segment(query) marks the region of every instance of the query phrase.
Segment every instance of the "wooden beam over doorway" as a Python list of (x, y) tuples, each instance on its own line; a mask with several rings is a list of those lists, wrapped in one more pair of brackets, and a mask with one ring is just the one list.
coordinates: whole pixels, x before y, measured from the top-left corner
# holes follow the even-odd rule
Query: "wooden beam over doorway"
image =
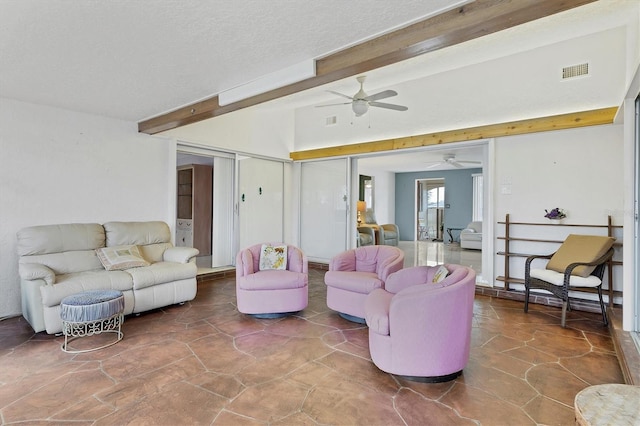
[(566, 129), (597, 125), (612, 124), (618, 107), (610, 107), (601, 109), (509, 122), (441, 132), (391, 139), (301, 151), (291, 152), (289, 157), (293, 160), (297, 161), (380, 152), (391, 151), (475, 140)]
[(480, 37), (590, 3), (597, 0), (476, 0), (471, 3), (392, 32), (320, 59), (316, 60), (316, 76), (305, 80), (224, 106), (219, 105), (217, 95), (147, 120), (138, 123), (138, 129), (140, 133), (154, 134), (215, 117), (362, 73)]

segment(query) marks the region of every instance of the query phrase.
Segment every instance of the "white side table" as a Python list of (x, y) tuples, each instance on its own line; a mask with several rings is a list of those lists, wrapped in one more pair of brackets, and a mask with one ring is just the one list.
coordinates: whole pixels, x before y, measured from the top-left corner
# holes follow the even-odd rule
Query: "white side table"
[(576, 424), (582, 426), (610, 425), (621, 426), (635, 426), (640, 425), (640, 386), (635, 386), (623, 384), (601, 384), (587, 387), (577, 394), (574, 401)]

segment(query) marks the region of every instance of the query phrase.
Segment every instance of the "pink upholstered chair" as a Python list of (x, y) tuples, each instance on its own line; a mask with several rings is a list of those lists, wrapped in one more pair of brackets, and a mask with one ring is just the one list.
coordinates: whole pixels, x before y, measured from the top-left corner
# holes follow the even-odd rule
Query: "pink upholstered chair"
[(324, 281), (327, 286), (327, 306), (336, 311), (345, 319), (364, 324), (364, 304), (366, 296), (375, 289), (384, 287), (384, 282), (390, 274), (402, 268), (404, 261), (404, 253), (401, 249), (391, 246), (380, 246), (376, 245), (360, 247), (343, 252), (330, 259), (329, 270), (325, 275)]
[[(262, 249), (262, 244), (256, 244), (240, 251), (236, 258), (236, 285), (237, 307), (240, 312), (252, 315), (259, 318), (276, 318), (300, 311), (307, 307), (308, 301), (308, 262), (306, 257), (300, 249), (291, 245), (287, 245), (287, 256), (286, 269), (278, 270), (274, 269), (260, 270), (260, 260)], [(269, 243), (274, 247), (286, 245), (279, 243)]]
[(377, 367), (386, 372), (423, 382), (442, 382), (451, 380), (460, 375), (469, 360), (476, 271), (464, 266), (448, 264), (449, 275), (440, 283), (432, 283), (433, 277), (438, 267), (422, 266), (407, 268), (390, 275), (385, 284), (386, 289), (376, 289), (367, 296), (365, 304), (365, 316), (369, 331), (369, 343), (371, 358)]

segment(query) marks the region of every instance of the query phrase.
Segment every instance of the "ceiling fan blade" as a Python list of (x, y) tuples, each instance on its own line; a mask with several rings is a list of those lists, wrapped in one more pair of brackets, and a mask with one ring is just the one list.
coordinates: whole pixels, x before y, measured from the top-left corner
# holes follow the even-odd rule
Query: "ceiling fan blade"
[(463, 164), (461, 163), (468, 164), (482, 164), (482, 162), (478, 161), (469, 161), (461, 160), (457, 160), (457, 162)]
[(345, 102), (341, 103), (336, 103), (320, 105), (316, 105), (316, 107), (326, 107), (340, 105), (347, 105), (352, 103), (350, 102)]
[(327, 92), (334, 94), (338, 96), (339, 96), (352, 100), (354, 99), (350, 96), (334, 91), (330, 90), (327, 90)]
[(376, 102), (369, 102), (370, 107), (371, 106), (389, 109), (400, 111), (407, 111), (408, 107), (404, 106), (386, 103)]
[(443, 162), (437, 162), (429, 166), (425, 167), (425, 169), (431, 169), (439, 166), (443, 164)]
[(451, 160), (447, 162), (457, 168), (464, 168), (464, 166), (458, 162), (454, 160)]
[(386, 90), (366, 97), (364, 99), (371, 102), (395, 96), (397, 95), (397, 92), (393, 90)]

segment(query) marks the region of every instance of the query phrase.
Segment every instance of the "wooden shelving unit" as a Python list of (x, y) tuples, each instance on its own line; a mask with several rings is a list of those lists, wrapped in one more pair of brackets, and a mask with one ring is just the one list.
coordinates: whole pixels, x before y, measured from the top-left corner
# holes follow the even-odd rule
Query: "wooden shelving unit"
[[(510, 258), (522, 258), (522, 263), (529, 256), (538, 253), (521, 253), (511, 251), (511, 242), (543, 243), (562, 244), (563, 240), (540, 239), (534, 238), (512, 237), (511, 233), (513, 226), (540, 227), (566, 227), (577, 228), (575, 233), (586, 234), (590, 234), (589, 229), (599, 229), (606, 228), (607, 236), (615, 237), (614, 232), (615, 229), (622, 229), (622, 226), (617, 226), (613, 225), (611, 216), (608, 216), (607, 224), (579, 224), (516, 222), (510, 221), (510, 215), (506, 213), (504, 222), (499, 220), (498, 225), (504, 225), (504, 236), (498, 236), (497, 239), (504, 241), (504, 251), (497, 251), (497, 255), (505, 256), (504, 269), (504, 275), (499, 276), (495, 279), (504, 283), (504, 290), (511, 290), (510, 284), (524, 284), (524, 277), (512, 277), (510, 271)], [(613, 259), (609, 262), (607, 270), (608, 286), (605, 290), (608, 294), (609, 306), (613, 305), (614, 296), (620, 296), (622, 292), (615, 292), (613, 288), (613, 266), (622, 266), (622, 262)], [(618, 247), (622, 246), (622, 243), (615, 242), (614, 246)]]
[(183, 246), (192, 246), (200, 251), (200, 256), (211, 255), (212, 251), (211, 243), (212, 233), (212, 166), (194, 164), (187, 166), (179, 167), (177, 171), (177, 212), (176, 245)]

